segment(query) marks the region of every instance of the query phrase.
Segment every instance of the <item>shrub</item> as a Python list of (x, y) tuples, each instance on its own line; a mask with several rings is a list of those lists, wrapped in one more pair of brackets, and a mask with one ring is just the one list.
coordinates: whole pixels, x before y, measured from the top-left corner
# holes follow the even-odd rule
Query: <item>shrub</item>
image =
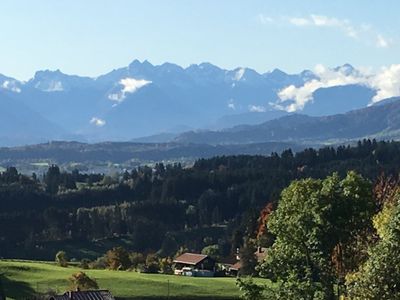
[(84, 290), (97, 289), (99, 288), (97, 282), (93, 279), (92, 279), (83, 272), (77, 272), (70, 277), (69, 280), (71, 284), (71, 289), (76, 290)]
[(131, 263), (131, 267), (137, 269), (139, 265), (141, 265), (145, 264), (146, 259), (142, 253), (141, 253), (134, 252), (129, 255)]
[(88, 259), (82, 259), (80, 263), (79, 267), (83, 269), (89, 269), (90, 260)]
[(89, 268), (94, 269), (106, 269), (108, 267), (107, 262), (107, 260), (105, 256), (104, 256), (97, 258), (97, 259), (89, 264)]
[(146, 268), (145, 266), (146, 273), (158, 273), (160, 269), (159, 268), (159, 264), (157, 256), (154, 254), (148, 254), (146, 258)]
[(171, 258), (161, 258), (159, 262), (159, 266), (161, 273), (166, 274), (173, 274), (173, 267), (172, 269), (173, 262)]
[(114, 270), (125, 270), (129, 268), (130, 268), (131, 264), (129, 253), (122, 247), (116, 247), (111, 250), (108, 251), (106, 255), (107, 263), (109, 269)]
[(55, 257), (55, 260), (58, 265), (62, 267), (67, 267), (68, 265), (68, 261), (67, 256), (65, 251), (58, 251)]

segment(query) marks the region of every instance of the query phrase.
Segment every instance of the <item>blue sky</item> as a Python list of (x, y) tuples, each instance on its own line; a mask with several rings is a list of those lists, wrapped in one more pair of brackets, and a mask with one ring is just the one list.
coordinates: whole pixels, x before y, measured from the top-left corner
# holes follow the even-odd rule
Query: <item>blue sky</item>
[(33, 76), (35, 71), (41, 69), (61, 69), (64, 73), (95, 76), (129, 64), (133, 59), (148, 60), (156, 65), (168, 61), (184, 66), (207, 61), (225, 68), (244, 66), (263, 72), (276, 68), (289, 72), (297, 72), (321, 64), (332, 67), (349, 62), (356, 66), (377, 68), (397, 63), (400, 46), (400, 21), (398, 17), (400, 2), (396, 0), (309, 1), (223, 0), (148, 0), (144, 1), (126, 0), (1, 0), (0, 5), (0, 73), (25, 80)]

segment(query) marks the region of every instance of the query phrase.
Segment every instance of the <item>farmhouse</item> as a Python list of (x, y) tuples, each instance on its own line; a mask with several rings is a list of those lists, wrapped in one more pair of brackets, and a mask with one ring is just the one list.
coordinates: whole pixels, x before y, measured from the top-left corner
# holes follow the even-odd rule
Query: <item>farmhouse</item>
[(95, 290), (93, 291), (69, 291), (61, 295), (51, 297), (50, 300), (116, 300), (108, 290)]
[(210, 257), (206, 255), (191, 253), (184, 253), (178, 257), (173, 261), (175, 265), (174, 270), (175, 275), (191, 276), (198, 277), (213, 277), (215, 272), (215, 264), (216, 264), (215, 260)]

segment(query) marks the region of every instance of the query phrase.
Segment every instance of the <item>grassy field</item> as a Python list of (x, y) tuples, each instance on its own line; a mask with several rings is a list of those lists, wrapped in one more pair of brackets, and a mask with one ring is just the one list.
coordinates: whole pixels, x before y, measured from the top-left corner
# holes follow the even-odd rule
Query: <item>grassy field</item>
[[(116, 297), (124, 299), (168, 299), (168, 291), (171, 299), (237, 299), (239, 295), (238, 289), (235, 285), (235, 278), (195, 278), (156, 274), (142, 274), (134, 272), (122, 271), (96, 270), (84, 270), (90, 277), (95, 278), (101, 289), (109, 289)], [(69, 285), (68, 278), (74, 273), (81, 270), (75, 267), (61, 268), (49, 262), (40, 262), (8, 260), (0, 260), (0, 273), (6, 278), (3, 283), (6, 295), (12, 299), (22, 299), (28, 297), (36, 292), (44, 292), (50, 289), (56, 290), (61, 293), (68, 289)]]

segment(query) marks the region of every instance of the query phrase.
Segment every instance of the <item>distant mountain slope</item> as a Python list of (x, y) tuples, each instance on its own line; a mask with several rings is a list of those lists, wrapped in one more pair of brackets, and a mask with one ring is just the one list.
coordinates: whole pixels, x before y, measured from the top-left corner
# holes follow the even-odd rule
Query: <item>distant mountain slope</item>
[(176, 133), (163, 132), (158, 134), (132, 139), (131, 142), (140, 143), (167, 143), (172, 141), (179, 135)]
[(0, 92), (0, 146), (9, 145), (14, 145), (43, 142), (52, 139), (70, 138), (65, 130), (51, 122), (22, 103), (14, 99), (10, 98), (7, 94)]
[(240, 124), (253, 125), (260, 124), (270, 120), (276, 119), (286, 115), (290, 115), (286, 111), (278, 110), (269, 110), (264, 112), (250, 112), (239, 114), (228, 115), (224, 116), (219, 119), (213, 124), (210, 127), (215, 130), (233, 127)]
[(312, 102), (305, 106), (305, 107), (300, 113), (312, 116), (324, 116), (345, 113), (349, 111), (365, 107), (370, 103), (373, 96), (374, 96), (375, 92), (366, 86), (358, 85), (347, 85), (345, 86), (339, 86), (328, 88), (323, 88), (319, 89), (314, 93)]
[(345, 114), (339, 114), (330, 116), (316, 117), (296, 114), (269, 121), (259, 125), (247, 126), (239, 126), (220, 131), (187, 132), (177, 137), (174, 141), (186, 143), (232, 144), (253, 143), (269, 142), (273, 141), (278, 142), (294, 142), (340, 140), (349, 140), (367, 137), (396, 138), (400, 137), (400, 101), (399, 100), (380, 105), (375, 105), (362, 109), (351, 111)]

